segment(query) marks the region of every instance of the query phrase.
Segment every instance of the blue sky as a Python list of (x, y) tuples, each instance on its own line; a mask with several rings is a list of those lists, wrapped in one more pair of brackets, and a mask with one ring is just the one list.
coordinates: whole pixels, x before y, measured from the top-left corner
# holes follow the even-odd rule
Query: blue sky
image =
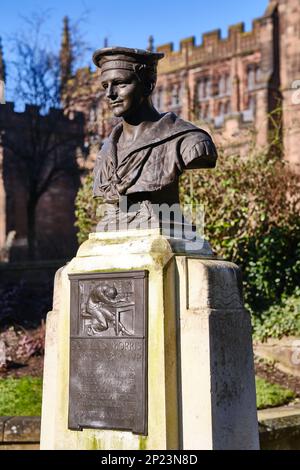
[[(79, 20), (85, 11), (85, 19), (81, 25), (81, 30), (86, 41), (92, 49), (102, 47), (106, 36), (110, 45), (120, 45), (130, 47), (146, 48), (149, 35), (154, 36), (156, 46), (169, 42), (173, 42), (176, 50), (181, 39), (194, 35), (197, 44), (201, 43), (201, 35), (205, 32), (218, 28), (222, 29), (222, 37), (226, 36), (228, 26), (238, 22), (245, 21), (247, 31), (251, 28), (252, 19), (263, 15), (269, 0), (252, 0), (248, 3), (237, 0), (151, 0), (147, 2), (142, 0), (39, 0), (0, 0), (0, 35), (3, 43), (5, 57), (7, 61), (12, 58), (13, 52), (10, 48), (9, 38), (16, 32), (22, 30), (24, 23), (22, 16), (30, 17), (33, 11), (46, 12), (47, 21), (44, 28), (49, 35), (54, 47), (58, 47), (60, 43), (63, 16), (67, 15), (74, 21)], [(87, 55), (84, 65), (91, 65), (90, 57)]]
[(62, 24), (62, 16), (67, 15), (74, 19), (78, 19), (84, 11), (89, 10), (87, 18), (82, 28), (86, 34), (86, 38), (92, 47), (102, 47), (104, 36), (107, 36), (110, 44), (115, 44), (133, 47), (146, 47), (148, 35), (153, 34), (156, 45), (174, 41), (176, 48), (181, 38), (195, 35), (198, 43), (201, 41), (201, 33), (220, 27), (225, 36), (228, 25), (245, 20), (247, 30), (251, 27), (252, 19), (262, 15), (269, 0), (252, 0), (248, 3), (237, 0), (151, 0), (147, 2), (140, 0), (46, 0), (42, 1), (34, 0), (0, 0), (0, 33), (5, 46), (7, 38), (22, 27), (22, 16), (30, 16), (31, 12), (37, 10), (43, 11), (48, 10), (48, 16), (47, 27), (55, 43), (59, 40)]

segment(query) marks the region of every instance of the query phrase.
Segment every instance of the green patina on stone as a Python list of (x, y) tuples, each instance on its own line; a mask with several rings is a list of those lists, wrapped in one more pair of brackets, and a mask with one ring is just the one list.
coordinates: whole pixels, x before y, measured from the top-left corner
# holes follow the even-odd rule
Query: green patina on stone
[(139, 436), (139, 450), (146, 450), (147, 448), (147, 437), (143, 436)]

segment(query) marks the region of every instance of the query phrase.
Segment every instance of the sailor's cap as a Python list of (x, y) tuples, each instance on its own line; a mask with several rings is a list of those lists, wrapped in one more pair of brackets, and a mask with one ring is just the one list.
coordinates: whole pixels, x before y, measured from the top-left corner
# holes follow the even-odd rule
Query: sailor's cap
[(95, 51), (93, 55), (93, 63), (104, 72), (105, 70), (118, 69), (123, 69), (133, 71), (143, 68), (154, 71), (156, 71), (158, 61), (164, 57), (164, 53), (155, 53), (147, 50), (126, 48), (127, 47), (107, 47)]

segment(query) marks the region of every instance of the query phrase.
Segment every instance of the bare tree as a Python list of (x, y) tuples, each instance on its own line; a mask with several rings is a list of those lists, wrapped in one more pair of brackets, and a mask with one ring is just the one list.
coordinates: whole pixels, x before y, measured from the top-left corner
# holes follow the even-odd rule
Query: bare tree
[[(79, 119), (75, 124), (76, 132), (64, 132), (61, 111), (52, 108), (60, 108), (60, 81), (61, 77), (59, 53), (52, 49), (52, 43), (44, 33), (44, 20), (45, 15), (34, 15), (29, 19), (24, 19), (27, 29), (13, 38), (15, 59), (11, 64), (15, 86), (15, 99), (17, 103), (31, 104), (27, 107), (26, 128), (20, 131), (20, 139), (15, 139), (15, 133), (10, 133), (9, 129), (2, 132), (4, 145), (18, 161), (27, 194), (27, 220), (28, 254), (30, 259), (35, 259), (36, 241), (36, 211), (39, 200), (52, 184), (63, 175), (67, 173), (75, 178), (78, 173), (75, 155), (76, 146), (80, 146), (83, 138), (81, 130), (82, 124)], [(66, 120), (66, 129), (70, 129)]]
[(23, 18), (25, 29), (15, 35), (11, 40), (13, 46), (15, 59), (11, 63), (13, 86), (14, 84), (14, 100), (18, 103), (35, 105), (39, 107), (42, 113), (46, 113), (50, 107), (60, 107), (60, 63), (58, 53), (52, 49), (52, 43), (47, 35), (44, 31), (46, 20), (47, 12), (43, 13), (35, 13), (29, 18)]

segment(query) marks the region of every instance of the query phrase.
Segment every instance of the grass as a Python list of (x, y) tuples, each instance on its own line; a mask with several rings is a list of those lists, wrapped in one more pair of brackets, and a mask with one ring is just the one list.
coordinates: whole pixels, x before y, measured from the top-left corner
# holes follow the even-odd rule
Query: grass
[(282, 387), (278, 385), (269, 383), (263, 379), (256, 377), (256, 382), (257, 404), (257, 409), (263, 409), (271, 407), (281, 406), (288, 403), (295, 398), (295, 393), (288, 389)]
[[(41, 412), (42, 392), (42, 378), (30, 377), (24, 377), (22, 378), (12, 378), (0, 379), (0, 416), (40, 416)], [(295, 394), (292, 391), (268, 382), (263, 379), (256, 377), (257, 408), (262, 409), (279, 406), (286, 404), (295, 398)]]
[(10, 378), (0, 379), (0, 416), (41, 416), (42, 389), (42, 378), (38, 377), (23, 377), (21, 378)]

